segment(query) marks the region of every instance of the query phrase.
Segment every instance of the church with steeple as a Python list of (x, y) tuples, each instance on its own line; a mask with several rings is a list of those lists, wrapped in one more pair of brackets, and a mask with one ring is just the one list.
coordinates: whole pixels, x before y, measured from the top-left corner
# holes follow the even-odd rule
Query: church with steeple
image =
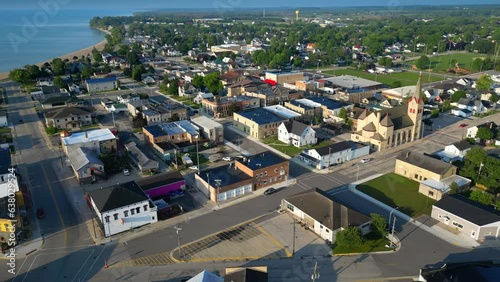
[(351, 140), (357, 142), (365, 143), (370, 145), (371, 150), (376, 151), (380, 151), (420, 139), (423, 134), (423, 129), (422, 120), (424, 107), (424, 103), (421, 85), (421, 79), (419, 78), (416, 87), (414, 96), (410, 97), (406, 104), (392, 108), (389, 108), (378, 111), (371, 111), (368, 109), (364, 109), (354, 122), (357, 130), (351, 134)]

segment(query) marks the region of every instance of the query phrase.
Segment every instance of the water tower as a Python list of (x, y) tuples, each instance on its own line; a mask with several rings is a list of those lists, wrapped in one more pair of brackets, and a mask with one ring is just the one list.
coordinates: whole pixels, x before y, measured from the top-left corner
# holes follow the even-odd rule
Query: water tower
[(296, 12), (296, 21), (300, 20), (299, 19), (299, 10), (296, 10), (295, 14)]

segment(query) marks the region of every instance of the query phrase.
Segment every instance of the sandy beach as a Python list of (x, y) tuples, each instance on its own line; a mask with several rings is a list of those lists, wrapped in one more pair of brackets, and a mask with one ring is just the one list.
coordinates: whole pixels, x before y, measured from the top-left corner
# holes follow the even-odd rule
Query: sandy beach
[[(60, 56), (58, 57), (60, 58), (64, 60), (64, 59), (68, 59), (72, 61), (74, 56), (81, 58), (82, 55), (85, 56), (88, 54), (92, 54), (92, 51), (94, 47), (99, 51), (103, 50), (107, 42), (105, 38), (103, 40), (96, 44), (82, 49), (77, 51)], [(4, 72), (6, 73), (0, 73), (0, 80), (3, 80), (8, 78), (9, 72)], [(53, 58), (34, 64), (39, 66), (40, 67), (46, 62), (51, 62)], [(105, 33), (109, 34), (109, 32), (104, 30), (98, 29), (101, 31)]]

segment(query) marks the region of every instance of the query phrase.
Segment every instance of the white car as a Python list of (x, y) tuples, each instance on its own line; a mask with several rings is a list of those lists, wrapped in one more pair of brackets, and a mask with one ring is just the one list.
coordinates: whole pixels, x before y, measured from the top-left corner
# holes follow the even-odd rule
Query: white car
[(372, 159), (368, 158), (364, 158), (366, 159), (362, 159), (361, 162), (362, 163), (366, 163), (370, 161)]
[(130, 171), (127, 169), (125, 169), (124, 168), (123, 173), (125, 176), (129, 176), (130, 175)]
[(223, 157), (222, 160), (226, 161), (230, 161), (233, 159), (230, 157)]
[(198, 171), (198, 166), (193, 166), (189, 167), (190, 170), (194, 170)]

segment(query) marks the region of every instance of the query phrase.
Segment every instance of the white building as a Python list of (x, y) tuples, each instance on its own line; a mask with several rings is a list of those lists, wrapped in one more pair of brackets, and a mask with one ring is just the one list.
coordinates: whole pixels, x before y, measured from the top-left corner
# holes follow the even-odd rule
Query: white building
[(0, 111), (0, 127), (4, 127), (8, 126), (8, 122), (7, 113), (6, 111)]
[(343, 142), (336, 143), (319, 148), (315, 149), (307, 149), (302, 152), (299, 156), (300, 159), (306, 163), (318, 169), (323, 169), (335, 165), (340, 164), (353, 159), (368, 155), (369, 153), (369, 146), (356, 143), (348, 141), (341, 141)]
[(469, 117), (473, 115), (473, 112), (467, 109), (464, 109), (456, 107), (451, 110), (451, 114), (453, 114), (453, 115), (465, 118)]
[(208, 139), (212, 142), (217, 143), (224, 143), (224, 129), (223, 125), (215, 121), (204, 116), (197, 116), (199, 117), (192, 118), (191, 121), (194, 124), (199, 128), (200, 132), (203, 137)]
[(445, 149), (436, 153), (436, 155), (440, 157), (443, 161), (448, 162), (458, 161), (456, 160), (462, 161), (464, 158), (468, 150), (469, 151), (472, 147), (472, 145), (468, 142), (464, 140), (462, 140), (454, 143), (445, 147)]
[(203, 93), (201, 92), (196, 95), (196, 97), (192, 100), (196, 103), (201, 103), (202, 99), (207, 99), (214, 98), (214, 95), (211, 93)]
[(465, 98), (463, 98), (459, 100), (457, 104), (457, 108), (461, 109), (465, 109), (470, 111), (474, 114), (481, 114), (487, 112), (487, 110), (484, 106), (481, 100), (473, 100)]
[(281, 209), (288, 212), (320, 237), (331, 242), (335, 242), (335, 234), (345, 228), (352, 226), (360, 228), (362, 235), (369, 233), (370, 229), (371, 218), (370, 217), (348, 208), (335, 202), (322, 190), (315, 188), (294, 195), (282, 200), (281, 205)]
[(493, 130), (497, 128), (497, 125), (493, 122), (488, 122), (475, 126), (471, 127), (467, 129), (467, 138), (472, 138), (477, 140), (475, 141), (478, 141), (476, 137), (477, 131), (481, 128), (486, 127), (491, 129), (489, 130)]
[(0, 199), (8, 196), (9, 194), (18, 192), (19, 188), (17, 179), (15, 176), (14, 171), (12, 167), (10, 153), (8, 148), (2, 148), (0, 151)]
[(90, 79), (86, 80), (86, 85), (88, 93), (92, 93), (106, 91), (110, 91), (116, 89), (116, 81), (117, 81), (116, 77), (108, 77), (106, 78), (100, 78)]
[(132, 101), (138, 101), (140, 100), (140, 96), (135, 94), (123, 94), (117, 97), (117, 101), (120, 103), (126, 104)]
[(62, 136), (61, 141), (63, 148), (64, 152), (68, 155), (68, 147), (74, 146), (79, 147), (84, 147), (94, 151), (98, 154), (109, 153), (117, 149), (117, 143), (116, 136), (107, 127), (102, 129), (98, 129), (81, 132), (72, 133), (71, 135), (67, 136)]
[(274, 106), (269, 106), (262, 108), (280, 117), (287, 119), (292, 119), (297, 118), (302, 116), (301, 114), (291, 110), (287, 108), (280, 105), (272, 105)]
[(157, 222), (157, 208), (141, 188), (134, 181), (129, 182), (95, 190), (88, 193), (88, 199), (97, 216), (100, 221), (102, 230), (107, 237), (145, 225)]
[(282, 122), (278, 129), (278, 140), (284, 143), (298, 147), (309, 145), (313, 145), (317, 143), (316, 134), (312, 127), (303, 123), (294, 120), (287, 122)]

